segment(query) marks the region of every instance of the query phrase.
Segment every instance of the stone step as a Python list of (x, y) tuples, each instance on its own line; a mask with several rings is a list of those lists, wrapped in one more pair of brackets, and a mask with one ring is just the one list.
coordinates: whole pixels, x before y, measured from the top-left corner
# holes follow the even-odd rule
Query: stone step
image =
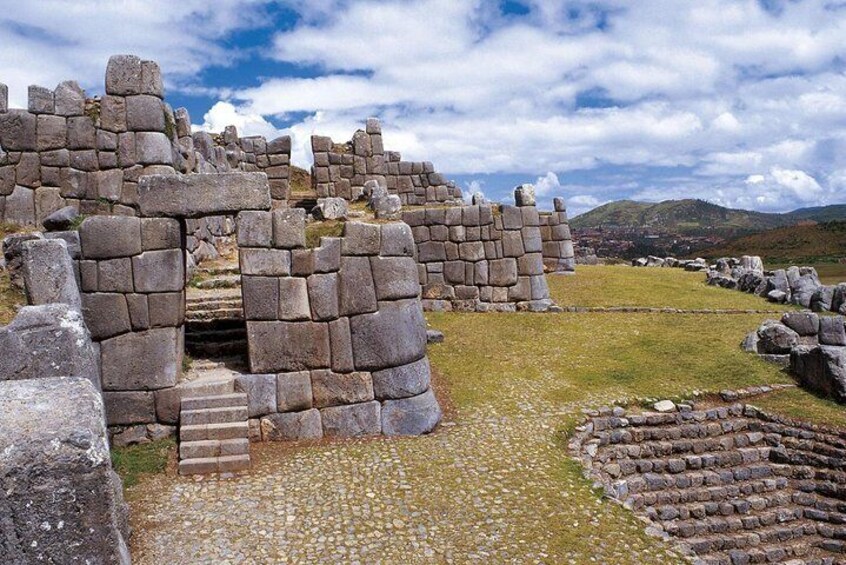
[(674, 426), (647, 426), (627, 428), (625, 427), (595, 432), (594, 436), (601, 441), (607, 440), (609, 444), (638, 444), (714, 438), (718, 438), (729, 434), (746, 433), (759, 433), (760, 423), (744, 419), (731, 419), (718, 422), (691, 423)]
[(624, 460), (619, 463), (614, 463), (603, 468), (607, 472), (608, 467), (615, 466), (614, 473), (619, 467), (621, 475), (643, 474), (647, 472), (677, 474), (687, 471), (714, 469), (739, 466), (745, 464), (751, 464), (769, 460), (770, 447), (745, 447), (743, 448), (735, 448), (717, 452), (707, 452), (699, 454), (688, 454), (663, 458)]
[(834, 565), (835, 559), (831, 553), (838, 553), (837, 549), (821, 550), (831, 541), (817, 535), (806, 535), (793, 542), (770, 544), (763, 547), (743, 547), (726, 551), (710, 553), (695, 562), (702, 565), (731, 565), (745, 563), (751, 564), (766, 563), (782, 563), (792, 565)]
[(179, 386), (181, 399), (187, 398), (225, 395), (234, 393), (234, 377), (220, 377), (218, 378), (200, 378), (196, 380), (182, 383)]
[(790, 476), (790, 467), (766, 462), (756, 464), (742, 465), (731, 468), (722, 469), (718, 472), (713, 470), (695, 471), (686, 471), (678, 474), (656, 473), (646, 473), (627, 478), (629, 493), (641, 493), (674, 489), (687, 489), (691, 487), (702, 486), (717, 487), (741, 483), (751, 480), (774, 478), (779, 475)]
[(197, 459), (236, 455), (249, 455), (249, 441), (246, 437), (227, 440), (205, 440), (181, 442), (179, 446), (179, 453), (180, 459)]
[(679, 520), (702, 519), (708, 516), (727, 516), (747, 514), (752, 511), (758, 511), (792, 505), (799, 507), (807, 506), (796, 501), (796, 496), (783, 489), (754, 491), (754, 494), (743, 494), (723, 497), (719, 499), (697, 500), (681, 502), (672, 502), (668, 504), (658, 504), (646, 509), (646, 514), (653, 520), (661, 522)]
[(202, 330), (198, 330), (193, 327), (186, 328), (185, 339), (186, 343), (198, 343), (225, 342), (242, 339), (246, 339), (247, 333), (246, 327), (242, 324), (237, 327)]
[(249, 438), (249, 426), (247, 420), (243, 421), (215, 424), (208, 424), (180, 425), (180, 441), (222, 440), (245, 438)]
[(180, 417), (180, 421), (181, 425), (186, 426), (202, 424), (212, 424), (235, 423), (248, 420), (247, 406), (237, 406), (231, 407), (212, 408), (193, 410), (182, 410)]
[(181, 402), (181, 407), (183, 411), (190, 411), (214, 408), (233, 407), (246, 407), (248, 402), (246, 393), (232, 393), (220, 395), (197, 397), (183, 398)]
[(685, 543), (699, 556), (706, 556), (711, 553), (720, 552), (726, 552), (736, 549), (741, 549), (747, 551), (771, 544), (777, 544), (801, 539), (807, 536), (814, 536), (814, 540), (817, 541), (817, 527), (815, 523), (809, 520), (798, 520), (785, 524), (779, 524), (748, 531), (729, 532), (684, 539)]
[(240, 287), (241, 281), (240, 275), (224, 275), (198, 282), (194, 286), (199, 289), (239, 288)]
[(186, 342), (186, 350), (192, 355), (196, 356), (219, 357), (226, 357), (234, 355), (243, 355), (247, 353), (248, 349), (248, 343), (246, 339), (240, 340), (233, 340), (226, 342), (218, 342), (196, 343)]
[(250, 456), (242, 454), (217, 457), (205, 458), (184, 459), (179, 462), (179, 474), (182, 475), (233, 472), (245, 470), (249, 469), (251, 465)]
[(189, 313), (186, 313), (185, 320), (187, 324), (194, 322), (198, 322), (214, 320), (244, 320), (243, 309), (241, 308), (215, 308), (217, 309), (202, 310)]
[(206, 274), (215, 275), (227, 275), (240, 274), (240, 270), (238, 265), (230, 265), (226, 266), (203, 266), (199, 267), (198, 271)]
[(745, 530), (758, 530), (763, 527), (785, 525), (802, 520), (804, 516), (803, 509), (795, 507), (781, 507), (748, 512), (742, 515), (720, 516), (711, 516), (701, 519), (679, 520), (665, 523), (664, 528), (668, 533), (682, 539), (694, 537), (701, 537), (713, 534), (728, 534), (735, 533)]
[(633, 494), (630, 498), (630, 502), (633, 508), (655, 507), (672, 505), (680, 507), (690, 507), (710, 502), (718, 503), (745, 496), (762, 495), (769, 493), (778, 492), (788, 487), (790, 481), (783, 477), (777, 477), (746, 481), (725, 485), (689, 487), (678, 490), (653, 491)]
[(186, 305), (201, 304), (210, 300), (241, 300), (241, 289), (222, 289), (200, 290), (192, 287), (186, 290)]
[(186, 303), (186, 313), (200, 312), (204, 311), (218, 309), (242, 308), (242, 300), (239, 298), (223, 298), (221, 299), (208, 299), (190, 303)]

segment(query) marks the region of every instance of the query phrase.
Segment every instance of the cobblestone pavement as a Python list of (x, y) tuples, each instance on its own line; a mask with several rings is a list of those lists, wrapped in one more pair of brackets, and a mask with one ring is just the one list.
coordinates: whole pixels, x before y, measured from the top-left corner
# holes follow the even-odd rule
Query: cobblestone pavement
[(541, 404), (522, 404), (516, 412), (498, 418), (493, 405), (455, 416), (431, 436), (405, 439), (377, 439), (311, 445), (253, 444), (254, 468), (250, 473), (230, 478), (184, 478), (170, 474), (151, 476), (130, 490), (133, 562), (139, 565), (214, 563), (612, 563), (681, 563), (664, 542), (646, 536), (640, 523), (630, 513), (594, 494), (577, 464), (568, 459), (559, 431), (580, 411), (576, 406), (556, 412)]

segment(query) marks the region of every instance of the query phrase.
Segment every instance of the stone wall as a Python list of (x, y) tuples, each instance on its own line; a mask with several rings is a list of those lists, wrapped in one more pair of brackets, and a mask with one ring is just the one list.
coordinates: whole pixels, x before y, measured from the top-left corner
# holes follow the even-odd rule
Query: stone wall
[(398, 195), (403, 205), (423, 205), (429, 203), (454, 203), (462, 201), (461, 190), (434, 169), (433, 163), (402, 161), (400, 153), (384, 149), (380, 121), (371, 117), (366, 124), (366, 129), (357, 131), (350, 142), (338, 144), (328, 137), (312, 136), (311, 140), (314, 162), (312, 173), (313, 184), (319, 198), (338, 197), (348, 200), (357, 200), (363, 196), (365, 184), (368, 180), (375, 180), (388, 188), (389, 193)]
[(81, 250), (78, 266), (83, 315), (93, 339), (99, 346), (102, 385), (109, 426), (156, 423), (155, 392), (175, 386), (180, 375), (183, 352), (184, 290), (185, 280), (182, 248), (183, 236), (182, 228), (177, 220), (166, 218), (140, 218), (124, 216), (96, 216), (85, 219), (79, 230)]
[(185, 109), (173, 110), (164, 100), (164, 89), (160, 69), (155, 62), (127, 55), (110, 57), (105, 74), (105, 96), (90, 99), (75, 81), (63, 82), (53, 90), (37, 86), (29, 87), (28, 109), (8, 109), (8, 90), (0, 84), (0, 221), (33, 225), (39, 224), (53, 212), (69, 205), (84, 215), (138, 215), (137, 182), (142, 175), (202, 172), (261, 171), (269, 175), (273, 198), (282, 206), (287, 197), (290, 174), (290, 138), (285, 136), (269, 142), (259, 137), (238, 138), (233, 127), (217, 137), (204, 132), (191, 133), (190, 117)]
[(489, 205), (474, 205), (407, 210), (403, 212), (403, 221), (410, 226), (414, 237), (424, 308), (432, 310), (483, 311), (548, 310), (552, 305), (544, 272), (540, 216), (535, 206), (522, 207), (503, 205), (496, 209)]
[(240, 376), (235, 386), (248, 394), (250, 418), (261, 418), (263, 435), (272, 439), (313, 439), (325, 436), (414, 435), (431, 431), (440, 419), (441, 410), (430, 387), (430, 371), (426, 351), (426, 326), (419, 298), (413, 240), (409, 228), (400, 222), (382, 225), (348, 221), (342, 238), (322, 238), (319, 248), (305, 249), (305, 210), (295, 209), (269, 212), (243, 212), (237, 217), (244, 310), (248, 334), (250, 375)]
[(553, 198), (554, 211), (550, 213), (540, 213), (540, 220), (541, 237), (543, 242), (543, 261), (548, 270), (552, 272), (575, 272), (575, 255), (565, 203), (562, 198)]

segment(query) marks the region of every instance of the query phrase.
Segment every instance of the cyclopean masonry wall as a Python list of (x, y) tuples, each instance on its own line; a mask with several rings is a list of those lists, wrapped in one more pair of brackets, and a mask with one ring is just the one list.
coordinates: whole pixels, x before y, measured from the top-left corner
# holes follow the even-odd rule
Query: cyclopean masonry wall
[(554, 211), (550, 213), (540, 213), (540, 220), (541, 237), (543, 242), (543, 261), (548, 270), (552, 272), (565, 273), (575, 271), (575, 254), (565, 204), (563, 198), (553, 198)]
[(366, 130), (356, 130), (351, 142), (336, 144), (328, 137), (312, 136), (311, 140), (314, 162), (312, 173), (313, 184), (319, 198), (338, 197), (348, 200), (357, 200), (362, 196), (366, 180), (376, 180), (388, 188), (389, 193), (399, 195), (403, 205), (422, 205), (428, 203), (455, 203), (461, 201), (461, 190), (434, 170), (432, 163), (402, 161), (400, 153), (384, 150), (380, 121), (371, 117), (366, 123)]
[(287, 197), (290, 159), (290, 138), (284, 137), (269, 142), (257, 137), (239, 138), (233, 127), (216, 138), (205, 132), (192, 134), (188, 112), (181, 108), (175, 112), (165, 103), (161, 73), (156, 63), (128, 55), (110, 57), (105, 74), (105, 97), (90, 99), (75, 81), (62, 82), (55, 90), (37, 86), (29, 87), (28, 110), (8, 109), (8, 90), (0, 84), (0, 221), (34, 225), (62, 207), (71, 206), (83, 214), (138, 215), (137, 182), (142, 175), (240, 170), (265, 172), (271, 180), (272, 194), (280, 206)]
[(496, 210), (490, 205), (474, 205), (407, 210), (403, 212), (403, 220), (411, 227), (414, 238), (424, 308), (428, 310), (483, 311), (508, 311), (521, 310), (544, 311), (553, 306), (544, 274), (540, 217), (535, 205), (522, 207), (503, 205)]
[(319, 248), (305, 249), (305, 210), (295, 209), (271, 212), (243, 212), (237, 217), (245, 320), (247, 324), (251, 374), (239, 377), (235, 387), (248, 394), (250, 418), (261, 419), (262, 435), (268, 439), (316, 439), (324, 436), (415, 435), (431, 431), (440, 420), (441, 410), (430, 386), (430, 370), (426, 352), (426, 326), (421, 306), (411, 230), (404, 224), (346, 223), (343, 238), (322, 238)]

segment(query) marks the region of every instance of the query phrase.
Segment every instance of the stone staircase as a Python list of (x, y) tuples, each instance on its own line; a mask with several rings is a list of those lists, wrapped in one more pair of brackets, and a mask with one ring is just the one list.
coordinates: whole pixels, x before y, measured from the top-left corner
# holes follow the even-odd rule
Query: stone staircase
[(194, 358), (216, 358), (246, 355), (247, 347), (247, 335), (243, 312), (240, 288), (208, 291), (189, 288), (186, 298), (185, 339), (187, 352)]
[(739, 405), (702, 410), (686, 407), (682, 412), (627, 414), (620, 408), (609, 409), (592, 418), (571, 443), (591, 476), (604, 485), (609, 494), (651, 521), (654, 529), (676, 539), (684, 550), (694, 553), (697, 563), (712, 565), (756, 563), (825, 564), (846, 562), (846, 439), (769, 419), (752, 407)]
[(179, 449), (179, 473), (183, 475), (232, 472), (250, 469), (248, 412), (246, 394), (234, 392), (234, 372), (225, 368), (224, 363), (200, 361), (193, 364), (191, 373), (197, 378), (183, 387), (180, 410)]

